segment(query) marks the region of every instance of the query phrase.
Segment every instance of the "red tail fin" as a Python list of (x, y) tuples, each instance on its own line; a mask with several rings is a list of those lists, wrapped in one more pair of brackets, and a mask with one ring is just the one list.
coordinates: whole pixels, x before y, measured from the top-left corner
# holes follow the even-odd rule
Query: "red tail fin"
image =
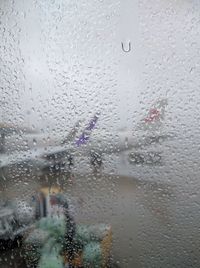
[(144, 130), (147, 129), (152, 129), (152, 130), (160, 128), (164, 119), (165, 115), (165, 108), (167, 105), (167, 99), (163, 99), (156, 101), (152, 107), (149, 111), (146, 117), (141, 120), (139, 124), (139, 128)]

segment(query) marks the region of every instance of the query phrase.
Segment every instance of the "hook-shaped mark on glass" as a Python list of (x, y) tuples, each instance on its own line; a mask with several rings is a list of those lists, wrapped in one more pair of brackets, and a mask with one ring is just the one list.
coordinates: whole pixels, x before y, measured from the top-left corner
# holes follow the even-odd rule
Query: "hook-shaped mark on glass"
[(127, 53), (131, 51), (131, 42), (128, 43), (128, 49), (125, 49), (124, 43), (123, 42), (121, 43), (122, 49), (125, 53)]

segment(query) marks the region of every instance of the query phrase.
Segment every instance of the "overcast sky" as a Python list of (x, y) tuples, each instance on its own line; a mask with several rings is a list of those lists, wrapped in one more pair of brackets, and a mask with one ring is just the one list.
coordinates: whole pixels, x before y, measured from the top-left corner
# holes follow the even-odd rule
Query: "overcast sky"
[[(168, 123), (191, 126), (195, 127), (199, 121), (199, 112), (197, 108), (200, 102), (199, 91), (199, 62), (200, 53), (199, 49), (200, 11), (199, 1), (191, 0), (126, 0), (122, 1), (110, 0), (39, 0), (22, 0), (18, 1), (2, 0), (0, 4), (1, 10), (1, 64), (2, 68), (1, 85), (2, 94), (1, 121), (9, 121), (38, 128), (55, 127), (59, 130), (67, 129), (79, 118), (88, 118), (98, 110), (101, 114), (100, 127), (111, 128), (125, 127), (132, 128), (154, 101), (159, 98), (167, 97), (169, 101), (168, 114)], [(130, 40), (132, 47), (131, 53), (124, 53), (121, 48), (121, 41), (126, 46)]]

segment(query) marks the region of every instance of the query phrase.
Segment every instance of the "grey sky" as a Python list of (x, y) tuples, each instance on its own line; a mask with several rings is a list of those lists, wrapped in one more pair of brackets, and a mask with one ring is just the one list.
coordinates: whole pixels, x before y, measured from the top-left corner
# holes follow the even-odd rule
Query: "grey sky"
[[(200, 101), (199, 92), (199, 32), (200, 28), (199, 17), (200, 8), (198, 0), (177, 0), (135, 1), (93, 0), (65, 1), (61, 0), (37, 1), (30, 0), (10, 1), (3, 0), (1, 4), (1, 30), (2, 40), (1, 53), (3, 74), (1, 78), (2, 92), (2, 109), (1, 120), (31, 126), (32, 124), (37, 128), (55, 127), (59, 130), (72, 125), (79, 117), (88, 118), (96, 111), (101, 111), (100, 127), (109, 128), (124, 127), (133, 128), (135, 121), (139, 120), (153, 102), (160, 97), (169, 97), (168, 119), (172, 118), (173, 124), (185, 124), (191, 127), (195, 127), (199, 119), (199, 113), (196, 108)], [(132, 53), (123, 53), (121, 49), (121, 41), (126, 45), (129, 40), (132, 44)]]

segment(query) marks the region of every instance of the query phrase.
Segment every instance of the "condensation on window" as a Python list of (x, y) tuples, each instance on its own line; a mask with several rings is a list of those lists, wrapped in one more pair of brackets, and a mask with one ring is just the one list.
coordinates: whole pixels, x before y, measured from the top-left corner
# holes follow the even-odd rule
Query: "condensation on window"
[(123, 2), (118, 0), (81, 0), (77, 1), (61, 0), (1, 0), (0, 8), (0, 153), (0, 268), (16, 268), (36, 267), (40, 268), (91, 267), (142, 268), (165, 267), (200, 268), (199, 247), (199, 147), (199, 69), (200, 25), (199, 21), (200, 3), (196, 0), (148, 0), (127, 0)]

